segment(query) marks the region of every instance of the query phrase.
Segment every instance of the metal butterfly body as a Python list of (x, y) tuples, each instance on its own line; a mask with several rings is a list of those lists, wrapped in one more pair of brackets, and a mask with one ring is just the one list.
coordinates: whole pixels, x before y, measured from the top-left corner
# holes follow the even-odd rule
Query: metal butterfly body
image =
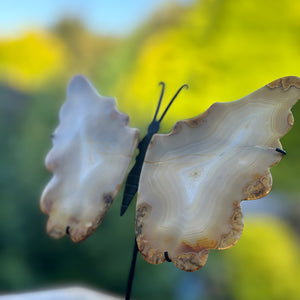
[(54, 175), (44, 190), (41, 201), (41, 208), (49, 217), (47, 228), (48, 233), (55, 238), (62, 237), (67, 230), (72, 240), (77, 242), (86, 238), (99, 226), (124, 180), (137, 145), (140, 151), (135, 165), (128, 176), (121, 213), (122, 215), (138, 190), (136, 213), (136, 239), (139, 250), (146, 261), (156, 264), (171, 260), (178, 268), (187, 271), (194, 271), (204, 266), (210, 249), (225, 249), (235, 244), (242, 234), (243, 224), (240, 201), (262, 198), (271, 190), (272, 180), (269, 168), (278, 163), (284, 154), (279, 140), (293, 125), (293, 117), (290, 110), (300, 97), (300, 78), (292, 76), (281, 78), (239, 100), (227, 103), (215, 103), (206, 112), (192, 119), (177, 122), (169, 134), (156, 134), (163, 117), (180, 90), (174, 97), (160, 119), (156, 120), (157, 114), (163, 94), (164, 86), (156, 113), (144, 139), (138, 144), (138, 130), (128, 127), (129, 117), (118, 112), (114, 99), (100, 96), (87, 79), (78, 75), (71, 80), (68, 88), (67, 99), (60, 112), (60, 123), (53, 135), (53, 146), (46, 159), (46, 166)]

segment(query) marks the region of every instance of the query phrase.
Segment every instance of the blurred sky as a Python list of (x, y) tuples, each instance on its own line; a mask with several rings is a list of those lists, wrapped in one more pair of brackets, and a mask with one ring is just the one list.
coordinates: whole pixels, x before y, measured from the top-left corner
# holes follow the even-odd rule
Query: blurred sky
[(80, 18), (90, 30), (106, 34), (125, 34), (132, 30), (148, 16), (152, 13), (161, 5), (174, 2), (178, 2), (183, 4), (191, 2), (194, 0), (138, 0), (134, 1), (114, 0), (42, 0), (44, 1), (28, 0), (24, 1), (20, 0), (10, 1), (12, 0), (0, 0), (0, 36), (5, 36), (14, 35), (32, 28), (44, 28), (52, 25), (64, 16), (75, 16)]

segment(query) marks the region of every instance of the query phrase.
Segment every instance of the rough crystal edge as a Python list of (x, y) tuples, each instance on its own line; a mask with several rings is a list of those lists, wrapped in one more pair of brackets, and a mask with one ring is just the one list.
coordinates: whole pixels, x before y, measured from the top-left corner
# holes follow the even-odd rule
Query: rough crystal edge
[(288, 77), (283, 77), (273, 81), (270, 83), (266, 85), (268, 87), (272, 89), (275, 88), (279, 88), (285, 91), (286, 91), (291, 87), (300, 88), (300, 78), (296, 76), (286, 76)]

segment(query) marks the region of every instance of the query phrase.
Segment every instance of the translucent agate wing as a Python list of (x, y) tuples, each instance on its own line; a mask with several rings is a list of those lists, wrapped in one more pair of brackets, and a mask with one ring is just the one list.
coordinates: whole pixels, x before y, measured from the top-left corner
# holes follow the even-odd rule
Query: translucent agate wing
[(138, 140), (138, 130), (128, 127), (129, 117), (117, 111), (115, 99), (101, 96), (97, 92), (85, 77), (78, 75), (71, 80), (67, 93), (67, 99), (60, 111), (59, 124), (52, 136), (53, 146), (46, 158), (46, 168), (53, 173), (53, 177), (44, 190), (41, 201), (41, 208), (49, 217), (47, 228), (48, 233), (53, 237), (58, 238), (69, 232), (72, 240), (77, 242), (83, 240), (93, 232), (101, 222), (107, 212), (125, 177), (136, 148)]
[(148, 149), (142, 170), (138, 194), (136, 217), (136, 236), (139, 249), (146, 261), (155, 264), (161, 263), (166, 259), (170, 260), (179, 268), (186, 271), (194, 271), (204, 266), (210, 249), (222, 249), (230, 247), (236, 243), (242, 234), (243, 224), (240, 201), (261, 198), (271, 190), (272, 180), (269, 168), (278, 163), (283, 155), (280, 151), (281, 147), (279, 140), (293, 125), (293, 117), (290, 110), (300, 97), (300, 79), (296, 77), (286, 77), (277, 80), (249, 95), (239, 100), (228, 103), (215, 103), (203, 114), (193, 119), (177, 122), (171, 133), (154, 135)]

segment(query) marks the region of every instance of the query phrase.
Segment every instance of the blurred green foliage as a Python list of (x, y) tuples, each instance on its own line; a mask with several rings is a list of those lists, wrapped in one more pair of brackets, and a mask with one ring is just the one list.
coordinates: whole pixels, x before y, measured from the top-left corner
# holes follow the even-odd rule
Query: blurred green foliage
[[(131, 115), (131, 125), (139, 127), (144, 134), (160, 93), (158, 82), (162, 80), (166, 82), (166, 99), (171, 97), (181, 84), (188, 83), (191, 89), (182, 93), (166, 117), (162, 130), (167, 132), (178, 119), (189, 118), (199, 114), (215, 101), (228, 101), (237, 99), (282, 76), (289, 75), (300, 75), (300, 34), (300, 2), (289, 0), (282, 2), (266, 1), (200, 0), (188, 6), (170, 5), (161, 9), (128, 37), (97, 36), (89, 32), (78, 20), (70, 19), (61, 20), (47, 32), (37, 30), (13, 39), (1, 39), (0, 44), (0, 108), (1, 159), (0, 182), (0, 292), (6, 292), (33, 289), (55, 285), (77, 283), (104, 288), (124, 295), (134, 236), (134, 204), (123, 218), (118, 217), (122, 190), (101, 226), (90, 238), (79, 244), (73, 244), (68, 239), (54, 240), (48, 237), (45, 232), (46, 217), (40, 211), (38, 202), (41, 192), (51, 175), (45, 170), (43, 160), (51, 145), (49, 136), (58, 122), (58, 111), (65, 97), (65, 89), (70, 78), (77, 73), (82, 73), (89, 77), (101, 94), (115, 96), (118, 100), (119, 109)], [(299, 276), (299, 221), (300, 127), (300, 103), (293, 110), (296, 122), (293, 128), (282, 141), (288, 154), (279, 165), (273, 168), (274, 188), (282, 193), (283, 222), (276, 217), (247, 218), (243, 236), (235, 248), (224, 251), (212, 251), (206, 266), (198, 272), (187, 274), (166, 263), (158, 266), (150, 265), (138, 258), (133, 294), (136, 299), (280, 299), (286, 295), (289, 299), (300, 299), (300, 292), (297, 283)]]
[[(292, 299), (298, 299), (300, 294), (299, 277), (300, 260), (299, 259), (299, 248), (295, 241), (297, 237), (290, 227), (283, 221), (277, 218), (266, 216), (256, 216), (245, 220), (245, 228), (243, 234), (243, 239), (232, 250), (226, 253), (225, 259), (229, 260), (230, 264), (234, 264), (236, 268), (227, 267), (227, 275), (235, 284), (232, 291), (235, 299), (268, 299), (277, 300), (287, 298)], [(275, 287), (271, 290), (265, 287)], [(251, 268), (247, 267), (251, 263)]]

